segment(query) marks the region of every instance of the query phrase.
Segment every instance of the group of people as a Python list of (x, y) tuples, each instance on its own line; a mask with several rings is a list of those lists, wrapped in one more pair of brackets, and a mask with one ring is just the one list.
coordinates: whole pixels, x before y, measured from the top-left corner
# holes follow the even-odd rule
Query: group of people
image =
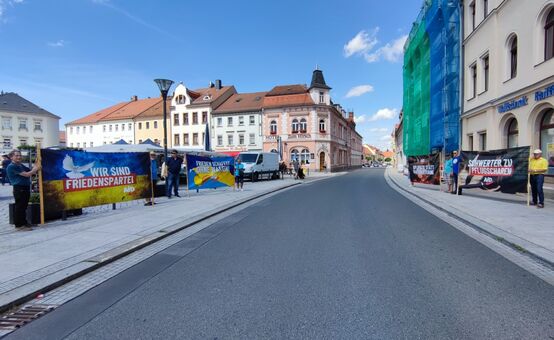
[[(544, 208), (544, 193), (543, 189), (544, 181), (544, 177), (548, 170), (548, 163), (546, 159), (542, 157), (542, 150), (536, 149), (529, 161), (529, 183), (531, 187), (531, 194), (532, 200), (529, 204), (538, 208)], [(448, 192), (455, 194), (461, 194), (461, 189), (458, 182), (460, 170), (461, 158), (456, 150), (454, 151), (451, 158), (446, 161), (444, 165), (444, 180), (448, 186)]]

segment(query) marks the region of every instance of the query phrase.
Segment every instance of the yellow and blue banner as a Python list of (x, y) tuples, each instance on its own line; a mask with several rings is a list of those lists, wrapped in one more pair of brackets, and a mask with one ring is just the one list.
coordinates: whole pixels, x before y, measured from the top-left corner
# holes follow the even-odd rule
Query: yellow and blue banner
[(198, 189), (215, 188), (234, 185), (234, 157), (216, 156), (203, 156), (188, 154), (186, 156), (187, 167), (188, 187), (190, 189)]
[(44, 208), (48, 211), (60, 211), (112, 203), (134, 200), (153, 196), (152, 194), (149, 153), (95, 153), (79, 151), (41, 149), (42, 163), (43, 189)]

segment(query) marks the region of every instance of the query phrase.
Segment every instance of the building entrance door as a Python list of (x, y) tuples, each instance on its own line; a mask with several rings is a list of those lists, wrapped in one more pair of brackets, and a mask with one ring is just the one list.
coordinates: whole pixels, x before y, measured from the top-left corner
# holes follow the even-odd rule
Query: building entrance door
[(323, 152), (321, 152), (319, 156), (319, 171), (322, 172), (325, 170), (325, 153)]

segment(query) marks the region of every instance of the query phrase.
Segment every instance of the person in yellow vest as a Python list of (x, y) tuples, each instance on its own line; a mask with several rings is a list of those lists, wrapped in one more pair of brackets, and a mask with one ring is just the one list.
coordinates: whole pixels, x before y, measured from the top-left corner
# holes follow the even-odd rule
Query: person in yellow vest
[(544, 176), (548, 169), (548, 164), (546, 159), (542, 158), (542, 152), (539, 148), (533, 151), (533, 157), (530, 159), (529, 164), (530, 181), (532, 193), (532, 200), (531, 205), (535, 205), (539, 208), (544, 208), (544, 194), (543, 190)]

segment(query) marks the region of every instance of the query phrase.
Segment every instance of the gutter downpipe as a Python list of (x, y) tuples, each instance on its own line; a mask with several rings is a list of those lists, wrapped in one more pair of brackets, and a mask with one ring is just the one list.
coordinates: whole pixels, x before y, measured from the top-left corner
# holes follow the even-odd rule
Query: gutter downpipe
[(460, 112), (459, 121), (459, 148), (458, 148), (461, 154), (463, 139), (463, 130), (462, 132), (463, 124), (463, 118), (462, 118), (464, 110), (465, 83), (465, 75), (464, 71), (465, 59), (465, 52), (464, 35), (465, 31), (464, 12), (464, 7), (463, 0), (459, 1), (460, 11), (460, 42), (461, 46), (460, 65), (460, 100), (459, 107)]

